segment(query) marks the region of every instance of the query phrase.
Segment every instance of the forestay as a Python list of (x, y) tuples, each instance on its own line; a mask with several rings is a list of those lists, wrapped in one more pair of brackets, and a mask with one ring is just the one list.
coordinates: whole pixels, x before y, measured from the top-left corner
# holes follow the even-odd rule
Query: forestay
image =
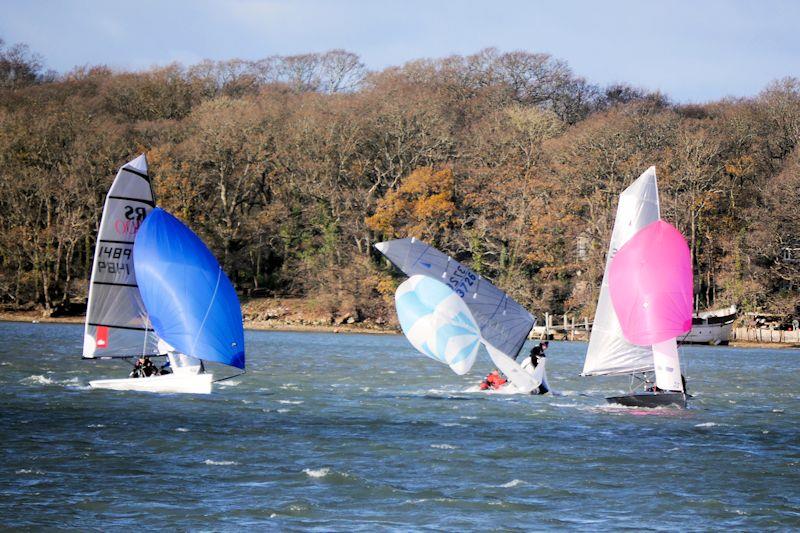
[(90, 282), (85, 329), (83, 355), (88, 358), (157, 354), (156, 340), (152, 332), (148, 333), (148, 323), (146, 311), (138, 288), (132, 255), (135, 237), (143, 221), (154, 206), (154, 198), (148, 174), (147, 161), (143, 154), (120, 168), (107, 195), (99, 228)]
[(182, 354), (204, 360), (217, 362), (241, 368), (245, 367), (245, 352), (241, 308), (233, 286), (210, 251), (194, 233), (176, 218), (160, 208), (155, 208), (139, 228), (134, 247), (134, 259), (141, 295), (157, 335)]
[(431, 358), (449, 365), (453, 371), (460, 375), (466, 373), (473, 365), (480, 347), (480, 332), (470, 311), (462, 300), (451, 288), (432, 278), (420, 275), (413, 275), (398, 287), (395, 295), (396, 307), (401, 328), (408, 339), (417, 350)]
[(407, 238), (378, 243), (374, 246), (408, 276), (421, 275), (435, 279), (444, 284), (457, 293), (467, 305), (479, 328), (484, 342), (513, 359), (520, 350), (535, 322), (534, 317), (519, 304), (487, 280), (443, 253), (415, 238)]
[(653, 353), (652, 348), (634, 345), (625, 339), (621, 326), (613, 306), (609, 289), (609, 267), (618, 250), (639, 231), (660, 218), (660, 212), (655, 167), (650, 167), (621, 194), (611, 238), (597, 307), (582, 375), (597, 375), (620, 374), (653, 370)]

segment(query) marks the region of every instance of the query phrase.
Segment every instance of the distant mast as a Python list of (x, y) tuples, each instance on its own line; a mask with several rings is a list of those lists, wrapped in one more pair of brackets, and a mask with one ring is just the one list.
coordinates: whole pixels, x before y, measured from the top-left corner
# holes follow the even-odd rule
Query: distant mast
[(141, 224), (154, 207), (154, 197), (149, 177), (146, 156), (142, 154), (120, 168), (106, 198), (98, 233), (90, 282), (85, 327), (83, 357), (95, 358), (158, 354), (157, 339), (150, 329), (146, 311), (140, 294), (134, 269), (133, 256), (134, 240)]

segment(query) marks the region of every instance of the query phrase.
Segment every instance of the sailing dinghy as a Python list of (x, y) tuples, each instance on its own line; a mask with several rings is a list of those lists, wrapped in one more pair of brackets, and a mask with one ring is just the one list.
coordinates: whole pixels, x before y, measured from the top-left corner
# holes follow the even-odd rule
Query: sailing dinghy
[(145, 159), (144, 154), (121, 167), (107, 196), (99, 231), (90, 284), (84, 340), (84, 359), (133, 359), (144, 356), (167, 356), (171, 373), (146, 377), (90, 381), (90, 386), (96, 388), (171, 393), (211, 393), (214, 375), (205, 371), (203, 361), (216, 362), (244, 369), (244, 344), (241, 311), (235, 291), (214, 257), (197, 236), (177, 219), (160, 208), (156, 208)]
[[(597, 308), (582, 375), (587, 376), (631, 374), (632, 386), (629, 394), (607, 398), (609, 402), (635, 407), (686, 406), (687, 396), (681, 371), (676, 339), (691, 329), (693, 285), (690, 254), (684, 238), (675, 228), (661, 220), (655, 167), (650, 167), (621, 194), (612, 234)], [(650, 372), (656, 373), (654, 383), (649, 376)]]
[(411, 343), (423, 354), (447, 364), (458, 374), (467, 373), (475, 361), (480, 345), (485, 346), (495, 366), (506, 375), (510, 383), (509, 387), (521, 393), (536, 393), (543, 383), (548, 390), (544, 359), (535, 370), (531, 366), (526, 370), (515, 360), (535, 322), (533, 315), (486, 279), (434, 248), (415, 238), (407, 238), (376, 243), (375, 248), (409, 277), (397, 290), (395, 297), (398, 316), (402, 329)]

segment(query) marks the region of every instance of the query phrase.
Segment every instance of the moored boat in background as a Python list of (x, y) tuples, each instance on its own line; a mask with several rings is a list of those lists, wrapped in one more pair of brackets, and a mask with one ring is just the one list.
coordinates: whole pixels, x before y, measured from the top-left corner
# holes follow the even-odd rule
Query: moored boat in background
[(732, 306), (720, 309), (712, 310), (693, 314), (691, 331), (683, 337), (679, 338), (678, 342), (682, 344), (700, 344), (727, 345), (729, 342), (733, 325), (737, 317), (738, 310), (735, 304)]

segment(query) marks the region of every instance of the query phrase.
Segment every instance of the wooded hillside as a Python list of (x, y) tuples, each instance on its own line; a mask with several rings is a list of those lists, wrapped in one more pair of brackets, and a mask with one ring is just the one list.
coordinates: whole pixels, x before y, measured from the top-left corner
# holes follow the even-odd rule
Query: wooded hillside
[(798, 315), (800, 270), (800, 79), (790, 78), (772, 82), (756, 97), (693, 105), (675, 105), (664, 95), (621, 85), (601, 87), (573, 73), (565, 62), (545, 54), (484, 50), (472, 56), (421, 60), (369, 73), (356, 55), (338, 50), (321, 54), (168, 66), (140, 72), (118, 72), (102, 66), (82, 67), (63, 75), (43, 72), (44, 61), (23, 46), (0, 43), (0, 302), (9, 307), (40, 305), (48, 309), (85, 298), (97, 224), (107, 190), (119, 165), (146, 151), (158, 201), (201, 235), (244, 295), (305, 297), (333, 315), (351, 314), (361, 320), (389, 320), (396, 276), (370, 245), (387, 237), (416, 236), (450, 253), (497, 283), (533, 312), (593, 314), (618, 193), (650, 165), (657, 166), (663, 216), (685, 234), (693, 253), (697, 307), (704, 308), (736, 303), (745, 308)]

